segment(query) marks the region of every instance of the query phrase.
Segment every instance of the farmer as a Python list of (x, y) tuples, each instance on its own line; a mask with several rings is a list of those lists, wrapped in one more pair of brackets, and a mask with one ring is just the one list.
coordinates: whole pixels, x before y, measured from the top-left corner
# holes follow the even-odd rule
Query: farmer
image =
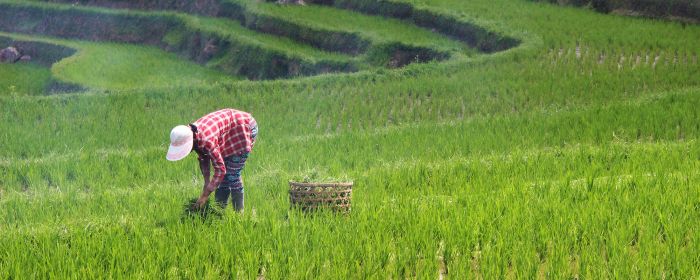
[[(170, 161), (176, 161), (185, 158), (192, 150), (198, 154), (199, 165), (204, 179), (204, 184), (201, 196), (197, 200), (196, 207), (203, 207), (208, 200), (210, 194), (216, 190), (215, 199), (224, 209), (230, 196), (236, 211), (242, 211), (244, 207), (244, 188), (241, 173), (250, 152), (255, 142), (258, 130), (257, 123), (250, 113), (231, 109), (223, 109), (204, 116), (188, 126), (180, 125), (173, 128), (170, 135), (171, 143), (166, 158)], [(213, 176), (210, 180), (210, 162), (214, 169)]]

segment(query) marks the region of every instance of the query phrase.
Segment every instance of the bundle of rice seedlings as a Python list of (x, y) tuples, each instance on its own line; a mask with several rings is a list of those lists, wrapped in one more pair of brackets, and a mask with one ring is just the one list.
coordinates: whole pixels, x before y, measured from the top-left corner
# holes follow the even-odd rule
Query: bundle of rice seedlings
[(221, 217), (224, 213), (222, 208), (215, 204), (213, 204), (209, 201), (201, 207), (197, 206), (197, 202), (198, 198), (194, 198), (189, 200), (186, 204), (183, 205), (184, 214), (182, 215), (185, 217), (199, 217), (203, 219), (207, 219), (211, 216), (216, 217)]

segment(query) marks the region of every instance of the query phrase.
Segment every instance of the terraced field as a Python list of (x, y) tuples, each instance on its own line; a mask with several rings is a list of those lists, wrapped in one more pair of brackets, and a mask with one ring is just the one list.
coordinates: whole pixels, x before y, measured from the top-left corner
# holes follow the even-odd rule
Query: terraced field
[[(145, 83), (151, 87), (175, 87), (189, 85), (201, 85), (220, 82), (241, 80), (241, 77), (232, 76), (180, 59), (176, 56), (152, 47), (109, 43), (96, 43), (81, 41), (73, 41), (4, 33), (0, 34), (7, 37), (10, 45), (12, 41), (35, 43), (53, 44), (72, 50), (73, 54), (67, 57), (60, 57), (60, 60), (50, 62), (46, 67), (38, 67), (43, 72), (49, 70), (54, 80), (75, 86), (63, 90), (59, 85), (58, 90), (68, 91), (83, 87), (99, 91), (141, 88)], [(17, 90), (28, 94), (39, 95), (45, 94), (45, 89), (51, 92), (57, 84), (44, 82), (44, 87), (30, 90)], [(41, 85), (31, 79), (34, 75), (30, 73), (20, 85)], [(19, 65), (8, 65), (8, 67), (36, 67), (32, 64)], [(22, 80), (8, 79), (8, 83)], [(18, 75), (25, 71), (18, 71)]]
[[(32, 1), (1, 1), (0, 9), (0, 48), (15, 44), (33, 56), (30, 62), (0, 65), (0, 275), (1, 279), (72, 278), (254, 278), (258, 279), (435, 278), (441, 279), (654, 278), (693, 279), (700, 277), (700, 71), (700, 26), (599, 14), (586, 10), (518, 0), (383, 0), (307, 1), (307, 6), (285, 6), (253, 0), (165, 1)], [(246, 210), (240, 215), (229, 209), (224, 217), (205, 220), (183, 218), (183, 204), (200, 192), (202, 181), (194, 156), (175, 164), (164, 160), (170, 128), (225, 106), (252, 112), (260, 126), (259, 140), (245, 168)], [(311, 174), (321, 178), (350, 178), (355, 182), (352, 213), (344, 217), (323, 212), (308, 216), (289, 208), (287, 180)]]

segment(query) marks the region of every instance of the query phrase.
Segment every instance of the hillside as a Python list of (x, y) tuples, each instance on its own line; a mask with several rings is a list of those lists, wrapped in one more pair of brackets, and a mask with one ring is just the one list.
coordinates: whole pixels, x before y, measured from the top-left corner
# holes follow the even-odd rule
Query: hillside
[[(106, 278), (305, 279), (452, 278), (456, 279), (663, 278), (693, 279), (700, 277), (700, 142), (700, 46), (700, 26), (615, 15), (524, 0), (311, 0), (303, 6), (286, 6), (253, 0), (159, 1), (0, 1), (0, 48), (16, 44), (33, 57), (28, 63), (0, 64), (0, 226), (0, 278)], [(175, 163), (165, 161), (170, 129), (225, 106), (253, 113), (260, 127), (259, 139), (244, 169), (246, 210), (240, 215), (228, 208), (224, 217), (204, 220), (183, 218), (183, 204), (200, 193), (203, 184), (195, 155)], [(290, 208), (288, 181), (301, 177), (348, 178), (354, 182), (351, 214), (343, 216), (325, 212), (309, 215)]]

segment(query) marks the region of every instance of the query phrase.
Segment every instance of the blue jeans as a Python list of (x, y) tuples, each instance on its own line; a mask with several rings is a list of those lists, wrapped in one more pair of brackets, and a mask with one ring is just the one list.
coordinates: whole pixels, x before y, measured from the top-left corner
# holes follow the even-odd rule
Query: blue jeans
[[(222, 182), (218, 187), (215, 194), (215, 199), (223, 209), (227, 206), (228, 199), (230, 196), (236, 211), (241, 211), (244, 206), (244, 186), (241, 177), (241, 173), (244, 167), (249, 154), (249, 152), (241, 155), (234, 155), (224, 158), (225, 168), (226, 166), (226, 174)], [(251, 137), (253, 141), (256, 141), (258, 130), (256, 123), (251, 129)]]

